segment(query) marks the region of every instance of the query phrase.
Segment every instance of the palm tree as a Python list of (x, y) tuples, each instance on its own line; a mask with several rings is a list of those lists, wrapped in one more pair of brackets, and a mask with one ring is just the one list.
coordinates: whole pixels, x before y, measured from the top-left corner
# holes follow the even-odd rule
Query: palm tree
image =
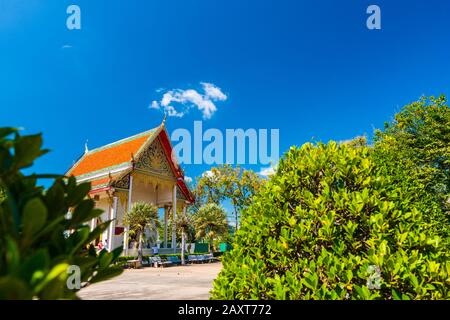
[(124, 224), (129, 226), (130, 230), (130, 234), (134, 234), (138, 242), (138, 260), (142, 263), (144, 234), (146, 227), (152, 231), (156, 231), (159, 225), (158, 215), (158, 211), (157, 207), (152, 204), (141, 202), (135, 202), (130, 211), (126, 212), (124, 219)]
[(208, 203), (200, 208), (195, 215), (195, 220), (196, 238), (206, 238), (209, 242), (209, 252), (213, 252), (212, 251), (213, 240), (219, 237), (227, 234), (229, 230), (228, 223), (226, 216), (226, 213), (222, 207), (214, 203)]
[(181, 257), (182, 265), (186, 264), (185, 263), (185, 256), (184, 258), (185, 252), (185, 247), (186, 235), (188, 234), (193, 223), (192, 218), (190, 215), (183, 212), (177, 216), (177, 229), (182, 232), (181, 233)]

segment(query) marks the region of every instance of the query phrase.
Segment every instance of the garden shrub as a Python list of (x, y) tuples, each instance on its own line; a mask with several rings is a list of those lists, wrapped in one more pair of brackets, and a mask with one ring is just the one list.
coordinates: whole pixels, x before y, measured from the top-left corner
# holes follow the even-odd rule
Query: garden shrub
[[(426, 220), (434, 225), (443, 233), (449, 234), (449, 215), (444, 215), (440, 213), (450, 211), (450, 109), (445, 96), (432, 97), (423, 97), (419, 100), (405, 106), (397, 113), (392, 121), (385, 124), (384, 130), (376, 130), (374, 136), (373, 159), (385, 169), (385, 173), (393, 177), (395, 184), (409, 184), (413, 181), (420, 182), (420, 188), (415, 189), (420, 199), (420, 209), (424, 214)], [(429, 210), (435, 206), (440, 206), (442, 210)]]
[[(116, 264), (124, 266), (126, 265), (127, 261), (132, 260), (136, 260), (137, 258), (137, 256), (119, 256), (115, 261)], [(147, 259), (148, 259), (148, 256), (145, 256), (142, 258)]]
[[(75, 287), (70, 289), (67, 285), (68, 275), (74, 275), (76, 271), (70, 272), (69, 266), (79, 266), (81, 284), (88, 282), (93, 283), (107, 279), (119, 274), (124, 270), (120, 267), (111, 266), (123, 249), (120, 248), (111, 252), (104, 250), (98, 253), (90, 243), (106, 230), (110, 221), (99, 224), (92, 232), (87, 222), (101, 215), (102, 211), (94, 208), (94, 201), (86, 197), (91, 187), (89, 183), (77, 184), (74, 177), (66, 178), (61, 176), (27, 175), (22, 173), (23, 169), (31, 166), (34, 160), (47, 151), (41, 149), (42, 139), (40, 135), (20, 136), (16, 129), (8, 128), (0, 128), (0, 188), (4, 196), (0, 204), (0, 299), (76, 299), (76, 282), (71, 282)], [(37, 185), (38, 178), (53, 178), (54, 182), (47, 190)], [(69, 208), (72, 208), (72, 213), (68, 215)]]
[[(417, 193), (422, 187), (419, 183), (395, 184), (391, 176), (387, 174), (382, 162), (376, 162), (371, 155), (373, 150), (363, 146), (355, 147), (332, 143), (316, 145), (306, 144), (300, 148), (293, 146), (280, 162), (278, 170), (259, 195), (253, 199), (253, 204), (245, 211), (231, 251), (224, 254), (223, 259), (224, 268), (214, 283), (211, 299), (449, 299), (449, 239), (425, 219)], [(428, 210), (439, 210), (439, 206), (433, 206)], [(436, 215), (446, 214), (437, 211)]]

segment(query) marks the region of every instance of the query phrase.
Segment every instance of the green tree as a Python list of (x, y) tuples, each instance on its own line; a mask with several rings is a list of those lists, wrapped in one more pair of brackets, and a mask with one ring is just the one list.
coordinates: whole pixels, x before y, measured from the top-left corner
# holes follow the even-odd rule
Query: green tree
[(209, 203), (215, 203), (219, 205), (225, 198), (224, 179), (221, 175), (220, 167), (214, 167), (210, 170), (205, 172), (197, 181), (197, 186), (195, 191), (196, 201), (199, 200), (200, 207), (198, 209), (202, 206)]
[[(203, 189), (203, 188), (199, 187), (199, 185), (201, 178), (197, 178), (196, 181), (195, 185), (191, 186), (192, 194), (195, 200), (195, 202), (188, 206), (187, 210), (190, 215), (195, 214), (201, 207), (207, 203), (208, 203), (208, 200), (206, 194)], [(209, 202), (214, 202), (215, 204), (214, 200)]]
[(253, 203), (243, 214), (241, 227), (236, 235), (232, 251), (223, 256), (224, 268), (214, 282), (212, 299), (449, 299), (450, 258), (449, 241), (426, 217), (432, 211), (440, 211), (440, 206), (431, 206), (423, 213), (422, 197), (418, 196), (424, 185), (419, 181), (409, 180), (401, 184), (396, 183), (397, 177), (388, 175), (383, 163), (373, 158), (373, 150), (369, 147), (330, 143), (316, 145), (306, 144), (300, 148), (292, 147), (280, 162), (277, 172), (258, 195), (253, 199)]
[(146, 229), (148, 229), (152, 232), (156, 232), (159, 226), (158, 211), (157, 207), (153, 204), (142, 202), (135, 202), (130, 211), (127, 211), (124, 217), (124, 225), (128, 225), (130, 230), (130, 234), (136, 238), (138, 242), (138, 260), (142, 263), (143, 251), (143, 247), (145, 232)]
[(209, 251), (212, 252), (213, 246), (213, 241), (218, 238), (227, 234), (228, 232), (228, 224), (225, 210), (220, 206), (214, 203), (209, 203), (200, 208), (194, 216), (194, 222), (196, 233), (196, 237), (208, 240), (209, 244)]
[[(110, 221), (99, 224), (92, 232), (87, 223), (102, 214), (101, 210), (94, 208), (94, 201), (86, 198), (91, 187), (88, 183), (77, 184), (74, 177), (66, 178), (59, 175), (25, 175), (22, 170), (31, 166), (36, 159), (47, 152), (42, 149), (42, 135), (21, 136), (16, 128), (0, 128), (0, 187), (6, 196), (0, 204), (0, 299), (77, 299), (76, 293), (79, 289), (76, 279), (70, 283), (73, 287), (67, 285), (69, 266), (79, 267), (81, 284), (99, 282), (119, 274), (123, 271), (122, 267), (112, 265), (121, 252), (122, 248), (109, 252), (103, 250), (97, 253), (91, 242), (107, 229)], [(50, 178), (54, 180), (52, 185), (46, 190), (36, 184), (38, 178)]]
[(253, 196), (259, 191), (264, 182), (262, 178), (253, 171), (244, 169), (238, 166), (233, 168), (231, 165), (222, 165), (224, 166), (213, 167), (208, 173), (203, 175), (199, 180), (197, 184), (197, 194), (200, 199), (207, 199), (203, 202), (209, 203), (212, 202), (220, 205), (221, 201), (228, 199), (233, 206), (233, 210), (235, 221), (235, 229), (238, 230), (240, 212), (251, 204)]
[(181, 258), (183, 266), (185, 263), (185, 247), (186, 239), (191, 230), (191, 229), (193, 225), (193, 221), (192, 216), (186, 213), (182, 212), (181, 213), (177, 215), (177, 229), (181, 234)]
[(393, 162), (398, 162), (410, 168), (410, 175), (424, 183), (429, 193), (439, 196), (444, 204), (449, 197), (450, 191), (450, 109), (444, 95), (437, 98), (433, 97), (423, 97), (418, 101), (405, 106), (395, 116), (392, 122), (386, 123), (383, 131), (377, 130), (375, 134), (375, 148), (386, 158)]
[[(397, 185), (405, 185), (410, 184), (417, 180), (424, 187), (416, 189), (416, 196), (422, 200), (420, 210), (425, 214), (424, 218), (427, 222), (435, 225), (439, 229), (443, 236), (449, 237), (449, 215), (445, 212), (449, 210), (450, 184), (450, 111), (445, 96), (437, 97), (425, 97), (402, 108), (400, 112), (396, 114), (394, 120), (385, 124), (385, 131), (377, 130), (375, 134), (375, 141), (373, 149), (373, 157), (384, 169), (386, 174), (390, 175)], [(438, 206), (441, 210), (429, 210), (434, 206)]]

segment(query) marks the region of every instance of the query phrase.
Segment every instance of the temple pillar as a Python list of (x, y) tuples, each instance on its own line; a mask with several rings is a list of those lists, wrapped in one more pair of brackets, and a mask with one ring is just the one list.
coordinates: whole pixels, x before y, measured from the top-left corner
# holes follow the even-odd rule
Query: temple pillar
[(173, 188), (172, 210), (173, 211), (172, 230), (172, 244), (173, 252), (176, 253), (176, 222), (177, 202), (177, 185), (175, 184)]
[(115, 230), (117, 215), (118, 199), (117, 195), (113, 197), (113, 202), (110, 214), (110, 220), (112, 220), (109, 227), (108, 244), (108, 248), (106, 249), (111, 252), (114, 248), (114, 243), (113, 245), (115, 234)]
[(169, 211), (167, 206), (164, 206), (164, 248), (167, 248), (168, 242), (168, 221)]
[(91, 232), (95, 229), (96, 223), (96, 221), (94, 217), (92, 220), (91, 218), (90, 227)]
[[(94, 217), (92, 220), (91, 218), (90, 225), (90, 231), (92, 232), (95, 228), (96, 221)], [(95, 245), (95, 241), (97, 240), (93, 239), (90, 243), (93, 245)]]
[[(133, 181), (133, 177), (130, 172), (129, 180), (129, 184), (128, 201), (128, 210), (126, 211), (131, 211), (132, 205), (132, 197)], [(125, 254), (127, 257), (129, 251), (128, 236), (129, 226), (125, 226), (124, 235), (124, 244)]]

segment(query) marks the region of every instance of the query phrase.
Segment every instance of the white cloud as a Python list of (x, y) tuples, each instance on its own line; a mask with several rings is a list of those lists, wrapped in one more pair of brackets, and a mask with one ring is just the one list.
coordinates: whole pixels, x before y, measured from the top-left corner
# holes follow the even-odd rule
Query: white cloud
[(72, 45), (67, 44), (65, 45), (64, 45), (60, 48), (63, 49), (69, 49), (73, 47)]
[(187, 176), (185, 176), (184, 179), (187, 183), (191, 183), (193, 180), (191, 177)]
[(277, 168), (273, 166), (270, 167), (262, 168), (261, 167), (261, 171), (259, 173), (261, 176), (268, 177), (275, 174)]
[(220, 101), (224, 101), (228, 98), (227, 97), (221, 90), (221, 89), (214, 85), (214, 84), (202, 82), (201, 85), (202, 85), (205, 92), (206, 96), (210, 97), (211, 99), (215, 99)]
[[(210, 119), (217, 110), (216, 101), (223, 101), (227, 100), (227, 96), (221, 91), (221, 89), (213, 84), (203, 82), (201, 83), (204, 93), (200, 93), (194, 89), (188, 89), (184, 90), (180, 89), (176, 89), (170, 90), (164, 93), (160, 101), (153, 101), (150, 108), (154, 109), (158, 109), (162, 108), (169, 116), (182, 117), (190, 110), (188, 109), (196, 108), (203, 113), (203, 119)], [(177, 105), (181, 111), (176, 109), (175, 105)]]
[(184, 114), (185, 113), (176, 111), (174, 107), (172, 106), (166, 106), (165, 109), (167, 112), (169, 116), (176, 117), (180, 117), (180, 118), (184, 116)]
[(160, 107), (159, 103), (157, 101), (153, 101), (150, 106), (149, 108), (154, 109), (159, 109)]

